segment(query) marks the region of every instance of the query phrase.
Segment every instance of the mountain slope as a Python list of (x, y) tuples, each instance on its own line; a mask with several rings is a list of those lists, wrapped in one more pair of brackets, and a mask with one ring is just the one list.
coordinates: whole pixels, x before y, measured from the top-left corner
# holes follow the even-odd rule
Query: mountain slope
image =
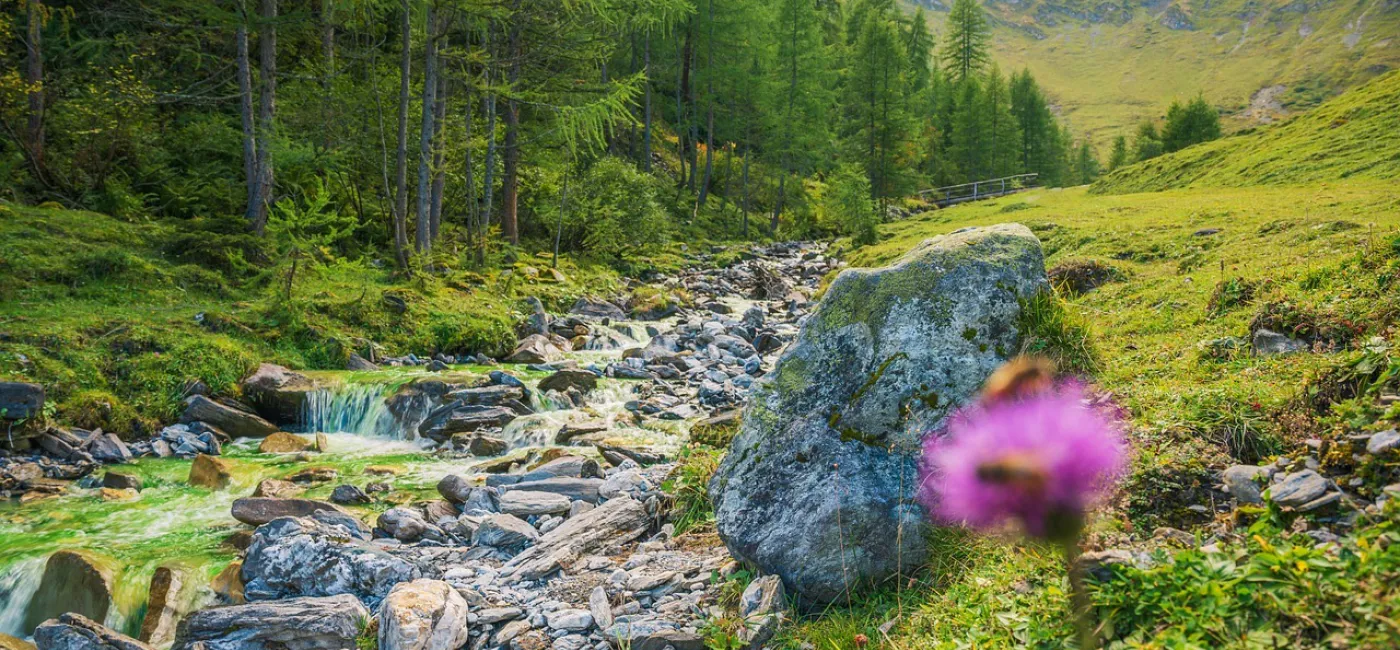
[(1282, 123), (1251, 130), (1125, 167), (1099, 180), (1091, 190), (1096, 193), (1125, 193), (1191, 187), (1230, 187), (1295, 184), (1332, 181), (1349, 178), (1394, 179), (1400, 175), (1400, 70), (1336, 97), (1313, 110)]
[[(992, 54), (1004, 69), (1030, 68), (1069, 120), (1076, 133), (1090, 135), (1106, 155), (1107, 142), (1115, 135), (1128, 133), (1140, 119), (1161, 116), (1173, 99), (1187, 99), (1200, 93), (1225, 112), (1229, 125), (1244, 126), (1265, 122), (1312, 107), (1324, 99), (1400, 65), (1400, 3), (1395, 0), (1218, 0), (1209, 2), (1123, 0), (1118, 3), (1090, 0), (983, 0), (993, 20)], [(904, 0), (926, 6), (935, 30), (941, 30), (947, 14), (943, 0)]]

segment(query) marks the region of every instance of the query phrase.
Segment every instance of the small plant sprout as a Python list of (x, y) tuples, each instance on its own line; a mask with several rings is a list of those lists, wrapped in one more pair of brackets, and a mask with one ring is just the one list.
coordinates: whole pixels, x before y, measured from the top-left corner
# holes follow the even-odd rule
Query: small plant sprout
[(1047, 362), (1023, 357), (1006, 364), (989, 379), (979, 402), (951, 416), (945, 430), (926, 437), (919, 497), (934, 518), (944, 523), (986, 530), (999, 528), (1010, 522), (1019, 523), (1027, 535), (1060, 545), (1066, 555), (1081, 649), (1097, 647), (1086, 594), (1077, 561), (1087, 511), (1121, 476), (1125, 467), (1126, 445), (1116, 409), (1088, 405), (1082, 386), (1078, 382), (1054, 380), (1053, 367)]

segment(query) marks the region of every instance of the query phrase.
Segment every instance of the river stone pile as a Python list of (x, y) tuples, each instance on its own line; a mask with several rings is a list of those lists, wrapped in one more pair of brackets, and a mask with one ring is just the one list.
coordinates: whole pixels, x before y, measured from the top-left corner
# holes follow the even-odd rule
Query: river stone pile
[(1048, 287), (1040, 243), (1024, 225), (1001, 225), (965, 230), (926, 241), (889, 268), (842, 271), (747, 406), (742, 427), (710, 485), (720, 535), (736, 558), (754, 564), (762, 573), (778, 575), (802, 604), (813, 606), (840, 600), (856, 588), (916, 567), (923, 560), (922, 508), (912, 500), (917, 482), (916, 459), (921, 437), (976, 391), (988, 375), (1018, 350), (1020, 301)]

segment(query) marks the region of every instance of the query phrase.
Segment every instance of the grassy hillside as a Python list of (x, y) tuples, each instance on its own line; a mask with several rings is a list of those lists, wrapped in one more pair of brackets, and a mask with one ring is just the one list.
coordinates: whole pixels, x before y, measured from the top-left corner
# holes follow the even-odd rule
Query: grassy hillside
[[(1226, 112), (1228, 124), (1243, 126), (1305, 109), (1332, 95), (1400, 65), (1400, 5), (1384, 0), (1354, 0), (1309, 4), (1292, 0), (1225, 0), (1209, 3), (1156, 1), (1113, 4), (1080, 0), (1028, 0), (983, 3), (994, 18), (992, 46), (995, 60), (1005, 68), (1029, 67), (1062, 109), (1077, 133), (1090, 133), (1104, 156), (1113, 135), (1128, 134), (1140, 119), (1162, 116), (1173, 99), (1189, 99), (1199, 93)], [(941, 30), (949, 3), (938, 0), (906, 0), (933, 8), (929, 18)], [(1264, 90), (1253, 110), (1250, 101)]]
[(342, 368), (351, 351), (365, 355), (372, 344), (388, 355), (448, 353), (504, 353), (515, 343), (514, 325), (522, 315), (521, 297), (534, 294), (554, 309), (566, 308), (581, 293), (606, 293), (616, 286), (617, 275), (603, 267), (579, 268), (566, 260), (560, 264), (566, 281), (557, 283), (547, 271), (533, 277), (528, 267), (546, 271), (548, 259), (520, 261), (512, 271), (478, 274), (466, 269), (418, 274), (408, 281), (393, 272), (392, 262), (358, 257), (326, 256), (323, 261), (302, 261), (288, 295), (286, 260), (252, 266), (242, 261), (233, 242), (240, 234), (221, 236), (166, 222), (129, 223), (102, 214), (0, 203), (0, 380), (36, 381), (45, 384), (62, 420), (80, 426), (101, 426), (124, 435), (173, 417), (190, 381), (198, 380), (225, 394), (260, 361), (274, 361), (296, 368)]
[[(1343, 543), (1340, 555), (1324, 553), (1277, 512), (1254, 512), (1254, 527), (1216, 537), (1214, 511), (1196, 512), (1189, 506), (1212, 503), (1213, 470), (1304, 450), (1304, 439), (1334, 440), (1357, 429), (1394, 425), (1373, 405), (1374, 396), (1348, 401), (1337, 379), (1361, 360), (1394, 359), (1365, 349), (1373, 335), (1395, 343), (1400, 313), (1400, 208), (1391, 182), (1346, 181), (1308, 187), (1197, 189), (1098, 197), (1082, 189), (1036, 191), (929, 213), (881, 227), (881, 243), (854, 250), (847, 259), (857, 267), (887, 264), (924, 239), (968, 226), (1024, 222), (1043, 240), (1050, 265), (1060, 271), (1096, 262), (1110, 268), (1108, 283), (1089, 291), (1060, 290), (1061, 300), (1077, 326), (1086, 327), (1102, 365), (1094, 379), (1129, 409), (1134, 425), (1132, 474), (1118, 501), (1096, 522), (1089, 548), (1132, 548), (1160, 553), (1155, 569), (1129, 571), (1093, 589), (1100, 620), (1108, 621), (1118, 648), (1386, 647), (1400, 632), (1382, 619), (1395, 612), (1400, 546), (1392, 543), (1384, 552), (1365, 552), (1396, 533), (1397, 517), (1376, 517)], [(1071, 637), (1062, 568), (1052, 548), (942, 530), (927, 572), (908, 585), (788, 630), (785, 647), (853, 647), (856, 634), (867, 635), (871, 648), (1050, 648)], [(1228, 337), (1248, 338), (1253, 324), (1264, 324), (1312, 341), (1312, 352), (1287, 357), (1255, 357)], [(1198, 531), (1215, 545), (1207, 550), (1176, 551), (1152, 532), (1159, 525)]]
[(1400, 72), (1393, 72), (1341, 95), (1315, 109), (1280, 124), (1263, 127), (1128, 166), (1101, 179), (1092, 187), (1095, 193), (1143, 192), (1172, 188), (1297, 184), (1349, 178), (1395, 179), (1400, 176), (1400, 110)]

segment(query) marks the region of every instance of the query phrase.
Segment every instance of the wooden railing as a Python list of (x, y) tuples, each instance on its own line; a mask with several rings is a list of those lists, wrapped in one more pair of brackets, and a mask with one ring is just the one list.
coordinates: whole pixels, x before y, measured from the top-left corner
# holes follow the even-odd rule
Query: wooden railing
[(1038, 174), (1030, 173), (930, 189), (918, 192), (919, 197), (939, 207), (944, 207), (958, 203), (992, 198), (1014, 193), (1035, 187)]

